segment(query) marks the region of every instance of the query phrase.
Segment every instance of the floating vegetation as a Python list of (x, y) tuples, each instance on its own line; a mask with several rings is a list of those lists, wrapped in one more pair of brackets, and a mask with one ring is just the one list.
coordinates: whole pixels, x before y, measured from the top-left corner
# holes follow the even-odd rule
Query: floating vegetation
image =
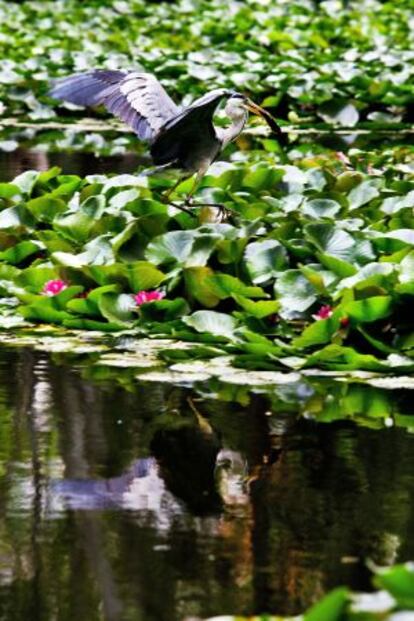
[(349, 589), (340, 587), (334, 590), (303, 615), (289, 618), (269, 615), (263, 615), (245, 618), (246, 617), (223, 616), (211, 618), (206, 621), (356, 621), (360, 620), (367, 621), (409, 621), (413, 618), (414, 602), (414, 569), (411, 562), (404, 565), (397, 565), (393, 567), (384, 569), (378, 569), (373, 583), (382, 590), (371, 593), (352, 593)]
[[(283, 165), (269, 157), (263, 163), (218, 163), (212, 167), (198, 196), (205, 202), (222, 203), (232, 214), (227, 222), (209, 222), (216, 209), (194, 209), (191, 215), (163, 202), (162, 191), (174, 181), (166, 177), (92, 175), (84, 179), (74, 175), (62, 175), (57, 167), (45, 172), (27, 171), (9, 183), (0, 183), (0, 261), (1, 323), (4, 329), (37, 323), (109, 333), (132, 331), (136, 337), (166, 338), (194, 343), (184, 350), (170, 347), (161, 354), (170, 363), (229, 355), (234, 365), (256, 370), (289, 371), (315, 367), (334, 372), (364, 370), (377, 373), (408, 374), (414, 370), (411, 309), (414, 292), (413, 259), (413, 231), (414, 182), (410, 167), (398, 163), (365, 172), (351, 168), (352, 161), (301, 160), (301, 166)], [(188, 187), (186, 181), (178, 188), (175, 200), (179, 202)]]
[[(97, 67), (112, 69), (143, 69), (156, 73), (176, 98), (200, 95), (207, 88), (234, 86), (256, 95), (283, 119), (290, 110), (290, 120), (304, 122), (321, 120), (340, 126), (355, 126), (359, 121), (384, 122), (407, 120), (409, 106), (412, 102), (413, 49), (412, 6), (410, 0), (402, 0), (397, 3), (372, 0), (364, 2), (332, 0), (320, 2), (310, 0), (272, 3), (257, 0), (223, 3), (218, 0), (197, 2), (183, 0), (173, 3), (158, 3), (135, 0), (102, 3), (91, 0), (79, 3), (74, 0), (42, 1), (31, 0), (20, 4), (0, 2), (0, 55), (4, 60), (0, 75), (0, 114), (11, 116), (22, 113), (34, 121), (53, 119), (56, 113), (45, 95), (51, 78)], [(165, 24), (176, 25), (165, 29)]]

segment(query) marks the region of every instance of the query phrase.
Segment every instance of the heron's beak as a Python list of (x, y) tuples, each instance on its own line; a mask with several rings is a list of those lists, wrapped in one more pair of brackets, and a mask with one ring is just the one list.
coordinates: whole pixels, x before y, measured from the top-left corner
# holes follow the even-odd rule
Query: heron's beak
[(270, 128), (273, 133), (279, 136), (282, 136), (282, 132), (280, 127), (269, 112), (253, 102), (253, 101), (247, 99), (245, 104), (245, 108), (252, 113), (263, 118), (266, 122)]

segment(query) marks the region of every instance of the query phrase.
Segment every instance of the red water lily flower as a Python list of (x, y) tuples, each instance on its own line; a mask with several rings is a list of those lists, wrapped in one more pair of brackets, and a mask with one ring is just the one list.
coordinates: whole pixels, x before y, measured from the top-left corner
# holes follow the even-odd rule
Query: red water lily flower
[(349, 326), (350, 322), (350, 321), (349, 317), (345, 316), (340, 319), (340, 326), (343, 328), (347, 328)]
[(318, 312), (313, 315), (312, 315), (314, 319), (318, 320), (330, 318), (333, 312), (332, 306), (328, 305), (324, 305), (323, 307), (322, 305)]
[(141, 291), (134, 295), (134, 299), (137, 306), (147, 303), (155, 301), (159, 301), (165, 297), (165, 293), (158, 291)]
[(62, 291), (68, 287), (68, 283), (63, 280), (58, 279), (54, 279), (49, 281), (45, 283), (42, 293), (48, 296), (53, 296), (58, 294)]

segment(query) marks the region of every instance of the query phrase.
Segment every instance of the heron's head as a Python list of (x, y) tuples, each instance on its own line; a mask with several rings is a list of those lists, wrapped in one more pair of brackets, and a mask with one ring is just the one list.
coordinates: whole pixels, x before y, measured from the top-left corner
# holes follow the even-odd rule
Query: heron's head
[(225, 111), (229, 118), (241, 118), (249, 112), (253, 114), (261, 117), (266, 121), (272, 132), (280, 136), (282, 133), (280, 128), (269, 112), (253, 102), (247, 97), (240, 93), (235, 92), (230, 95), (225, 108)]
[(226, 114), (230, 119), (235, 120), (241, 119), (247, 117), (247, 110), (246, 106), (247, 98), (243, 95), (239, 93), (232, 93), (229, 97), (227, 101), (224, 109)]

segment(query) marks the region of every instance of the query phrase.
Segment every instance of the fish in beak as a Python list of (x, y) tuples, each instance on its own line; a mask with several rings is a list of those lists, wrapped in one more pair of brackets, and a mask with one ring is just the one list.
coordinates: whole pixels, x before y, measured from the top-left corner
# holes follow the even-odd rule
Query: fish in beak
[(270, 128), (272, 132), (280, 138), (284, 139), (285, 138), (280, 127), (269, 112), (253, 102), (248, 98), (245, 103), (245, 108), (250, 112), (258, 116), (262, 117)]

